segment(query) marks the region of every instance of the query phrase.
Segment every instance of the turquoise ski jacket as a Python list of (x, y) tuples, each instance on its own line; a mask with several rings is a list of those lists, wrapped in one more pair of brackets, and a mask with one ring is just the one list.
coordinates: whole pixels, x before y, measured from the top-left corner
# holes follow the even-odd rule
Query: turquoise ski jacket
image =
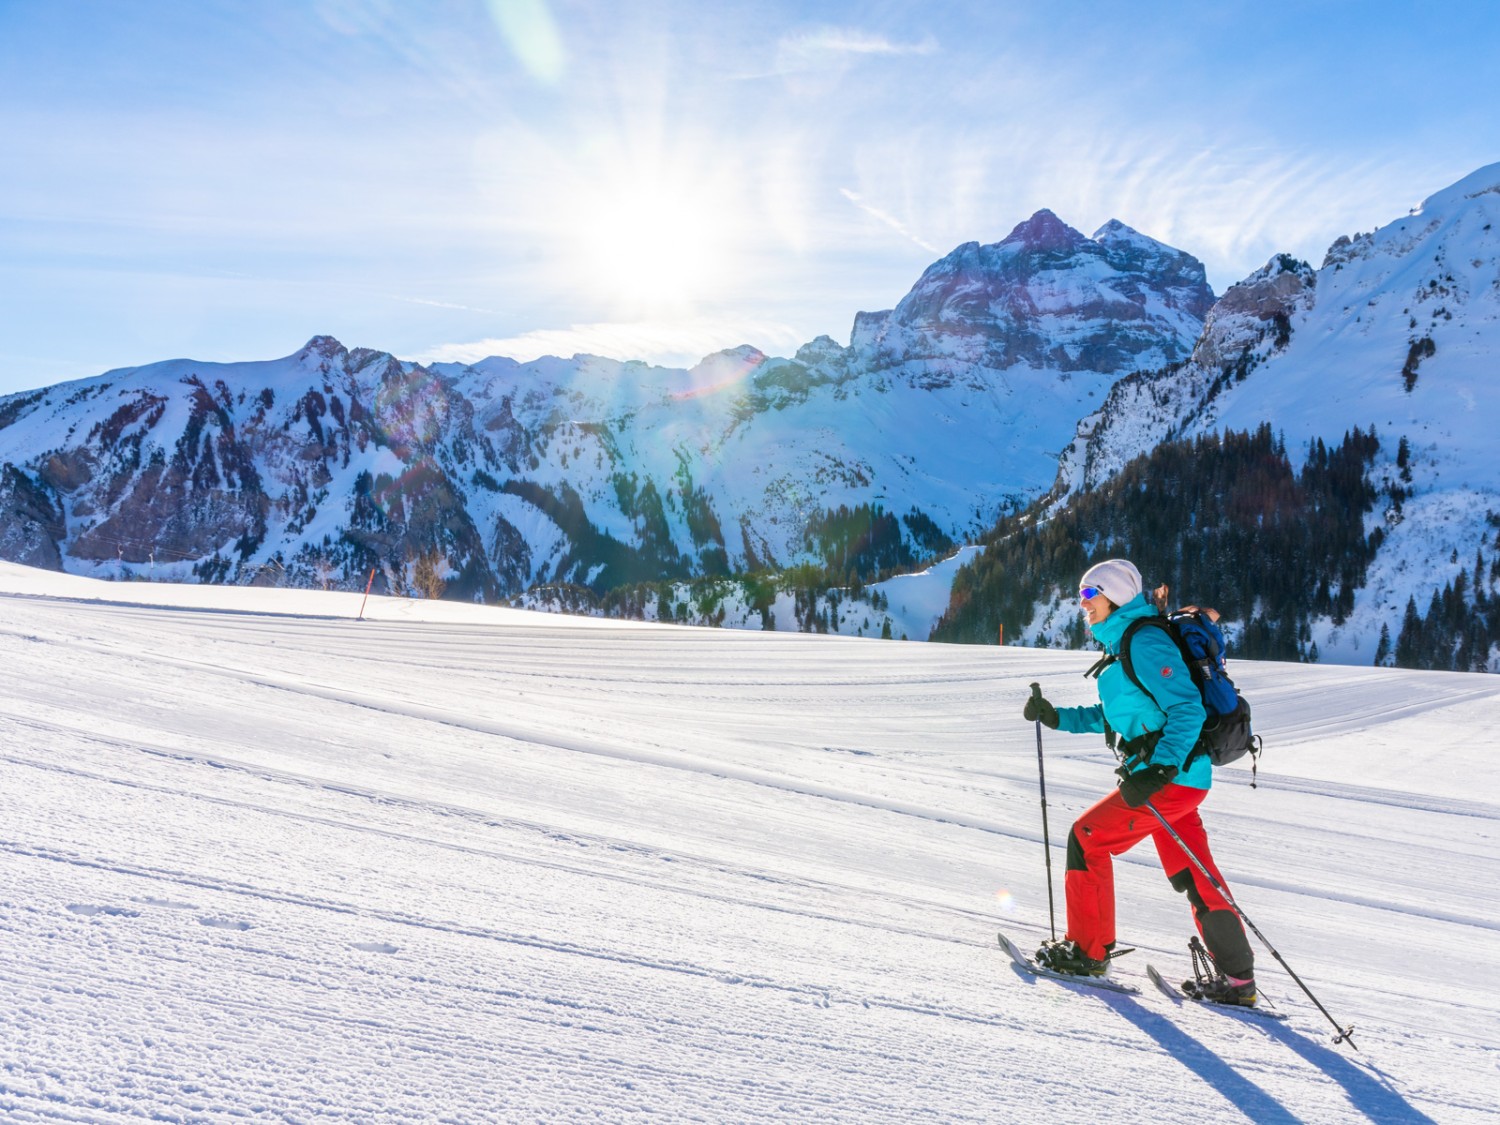
[[(1112, 662), (1098, 677), (1099, 706), (1057, 708), (1060, 730), (1076, 733), (1104, 733), (1105, 719), (1122, 740), (1134, 739), (1150, 731), (1163, 731), (1150, 763), (1177, 767), (1176, 784), (1207, 790), (1212, 785), (1212, 762), (1202, 754), (1189, 766), (1184, 765), (1197, 740), (1207, 715), (1199, 693), (1177, 647), (1164, 630), (1152, 627), (1138, 630), (1131, 639), (1131, 659), (1138, 678), (1151, 690), (1149, 695), (1131, 682), (1120, 662)], [(1090, 630), (1108, 654), (1117, 655), (1126, 628), (1135, 620), (1155, 615), (1157, 611), (1141, 593)]]

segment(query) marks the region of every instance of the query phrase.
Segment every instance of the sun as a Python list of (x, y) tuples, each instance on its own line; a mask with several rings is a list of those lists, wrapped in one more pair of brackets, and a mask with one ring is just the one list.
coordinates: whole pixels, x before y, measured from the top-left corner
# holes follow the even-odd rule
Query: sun
[(680, 311), (714, 295), (733, 266), (730, 257), (731, 216), (717, 193), (703, 185), (660, 178), (618, 183), (592, 192), (580, 230), (579, 266), (589, 287), (624, 311), (640, 316)]

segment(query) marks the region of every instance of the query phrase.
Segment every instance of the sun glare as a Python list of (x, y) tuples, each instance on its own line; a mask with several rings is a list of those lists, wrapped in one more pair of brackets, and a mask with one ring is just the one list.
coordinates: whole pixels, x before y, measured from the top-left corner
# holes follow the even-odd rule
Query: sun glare
[(583, 224), (580, 263), (591, 286), (608, 299), (640, 316), (682, 309), (716, 290), (724, 271), (730, 271), (728, 217), (717, 209), (711, 192), (702, 194), (669, 184), (632, 185), (602, 194), (587, 208), (588, 220)]

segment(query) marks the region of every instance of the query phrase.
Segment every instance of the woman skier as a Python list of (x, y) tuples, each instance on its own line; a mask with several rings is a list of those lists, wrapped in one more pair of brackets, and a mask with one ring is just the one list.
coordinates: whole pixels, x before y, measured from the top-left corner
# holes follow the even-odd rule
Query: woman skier
[(1203, 998), (1248, 1007), (1257, 1003), (1253, 954), (1238, 916), (1145, 806), (1149, 802), (1200, 861), (1227, 887), (1214, 862), (1198, 810), (1212, 783), (1212, 764), (1206, 755), (1191, 756), (1207, 712), (1175, 641), (1162, 628), (1139, 628), (1130, 639), (1131, 664), (1147, 690), (1135, 687), (1117, 658), (1128, 625), (1159, 612), (1144, 594), (1140, 571), (1126, 559), (1109, 559), (1090, 568), (1081, 578), (1079, 596), (1091, 630), (1106, 652), (1097, 680), (1100, 705), (1056, 708), (1038, 693), (1025, 703), (1024, 717), (1070, 733), (1113, 732), (1121, 741), (1120, 786), (1079, 816), (1068, 837), (1065, 884), (1067, 925), (1064, 940), (1045, 942), (1036, 956), (1039, 963), (1057, 972), (1103, 976), (1116, 939), (1112, 859), (1150, 835), (1172, 888), (1188, 895), (1198, 930), (1222, 977)]

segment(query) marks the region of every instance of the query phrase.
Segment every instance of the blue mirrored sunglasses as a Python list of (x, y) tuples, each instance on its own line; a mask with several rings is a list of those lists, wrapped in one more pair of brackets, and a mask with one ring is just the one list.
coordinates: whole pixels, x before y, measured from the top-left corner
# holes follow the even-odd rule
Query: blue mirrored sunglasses
[(1086, 601), (1103, 594), (1104, 592), (1101, 587), (1093, 586), (1082, 586), (1079, 591), (1079, 596), (1081, 601)]

